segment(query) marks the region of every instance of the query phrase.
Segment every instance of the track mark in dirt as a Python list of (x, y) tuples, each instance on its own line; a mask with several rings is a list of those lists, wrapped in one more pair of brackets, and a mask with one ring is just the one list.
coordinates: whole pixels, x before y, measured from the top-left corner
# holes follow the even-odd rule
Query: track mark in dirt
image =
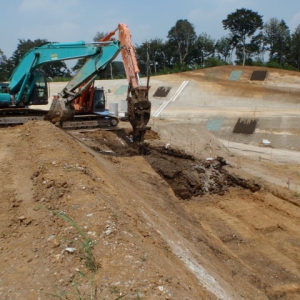
[[(299, 219), (295, 219), (292, 223), (290, 217), (285, 214), (292, 209), (293, 205), (282, 201), (272, 195), (262, 191), (253, 194), (249, 192), (243, 192), (234, 187), (225, 197), (216, 199), (214, 202), (187, 202), (189, 212), (197, 211), (197, 216), (204, 225), (206, 229), (214, 234), (223, 244), (228, 253), (233, 253), (242, 262), (244, 267), (233, 266), (232, 271), (234, 277), (246, 274), (252, 284), (256, 286), (260, 289), (264, 289), (269, 298), (290, 299), (297, 299), (297, 294), (299, 290), (299, 263), (300, 258), (297, 252), (300, 242), (300, 237), (297, 227), (299, 224)], [(297, 214), (298, 209), (294, 207), (294, 214)], [(281, 210), (276, 209), (281, 206)], [(232, 263), (229, 259), (228, 263)]]

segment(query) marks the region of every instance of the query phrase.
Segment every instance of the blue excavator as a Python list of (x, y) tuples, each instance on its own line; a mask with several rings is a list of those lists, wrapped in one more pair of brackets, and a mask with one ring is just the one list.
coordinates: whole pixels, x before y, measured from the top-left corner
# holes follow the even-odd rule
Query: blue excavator
[[(103, 89), (96, 89), (93, 84), (95, 79), (121, 52), (128, 81), (128, 93), (127, 97), (128, 109), (128, 118), (133, 128), (133, 140), (139, 142), (143, 141), (147, 123), (150, 118), (151, 103), (148, 99), (149, 83), (149, 77), (146, 86), (141, 86), (138, 74), (139, 72), (133, 47), (130, 40), (131, 36), (129, 31), (125, 24), (120, 23), (115, 31), (110, 32), (107, 36), (98, 42), (88, 43), (83, 41), (74, 43), (50, 43), (34, 48), (25, 54), (11, 76), (9, 84), (0, 84), (0, 125), (24, 123), (26, 120), (43, 119), (67, 128), (96, 127), (103, 125), (116, 126), (120, 120), (114, 116), (101, 114), (99, 107), (104, 110), (105, 102)], [(30, 105), (44, 105), (48, 103), (49, 91), (45, 74), (40, 68), (45, 64), (55, 61), (64, 61), (78, 58), (86, 58), (84, 65), (63, 89), (53, 100), (49, 111), (31, 109)], [(118, 29), (119, 31), (119, 39), (111, 38)], [(88, 110), (81, 108), (84, 102)]]

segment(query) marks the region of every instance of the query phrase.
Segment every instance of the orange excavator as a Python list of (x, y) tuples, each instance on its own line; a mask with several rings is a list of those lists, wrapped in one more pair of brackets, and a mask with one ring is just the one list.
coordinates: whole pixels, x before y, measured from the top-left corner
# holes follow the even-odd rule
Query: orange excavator
[[(133, 128), (132, 134), (134, 142), (142, 142), (144, 139), (144, 135), (146, 131), (146, 126), (150, 118), (151, 108), (151, 103), (148, 98), (149, 86), (149, 77), (147, 77), (147, 86), (142, 86), (139, 76), (139, 70), (134, 47), (131, 41), (131, 35), (130, 31), (126, 25), (121, 22), (116, 29), (110, 32), (98, 42), (107, 42), (112, 40), (117, 31), (119, 32), (118, 37), (121, 48), (121, 53), (125, 71), (128, 82), (127, 105), (127, 117)], [(98, 108), (103, 110), (105, 106), (104, 92), (103, 89), (98, 89), (94, 87), (94, 81), (81, 94), (81, 96), (75, 99), (74, 104), (76, 114), (82, 114), (91, 113), (98, 109), (94, 103), (98, 103)], [(97, 94), (98, 101), (95, 101), (95, 95)]]

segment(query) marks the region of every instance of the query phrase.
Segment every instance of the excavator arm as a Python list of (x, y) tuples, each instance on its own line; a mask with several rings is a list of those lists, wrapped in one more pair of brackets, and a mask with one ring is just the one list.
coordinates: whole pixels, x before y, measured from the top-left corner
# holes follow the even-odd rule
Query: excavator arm
[(18, 104), (21, 100), (26, 102), (27, 99), (24, 99), (24, 94), (26, 90), (30, 84), (34, 84), (34, 82), (29, 79), (34, 75), (35, 71), (45, 64), (50, 63), (56, 61), (60, 61), (84, 57), (89, 57), (95, 55), (101, 51), (101, 49), (95, 45), (87, 44), (82, 41), (75, 43), (49, 43), (42, 46), (33, 48), (33, 49), (26, 53), (10, 77), (9, 90), (15, 97), (16, 104)]
[(130, 31), (126, 25), (122, 23), (120, 23), (117, 28), (117, 29), (109, 33), (102, 41), (108, 41), (118, 30), (119, 34), (118, 35), (121, 47), (121, 53), (126, 74), (128, 82), (128, 92), (127, 96), (128, 110), (128, 119), (131, 124), (133, 129), (132, 133), (134, 142), (142, 142), (144, 139), (144, 135), (146, 131), (146, 126), (150, 118), (151, 110), (151, 103), (148, 98), (149, 86), (149, 77), (147, 80), (147, 86), (142, 86), (139, 76), (139, 70), (135, 54), (135, 50), (132, 44), (131, 39), (131, 35)]

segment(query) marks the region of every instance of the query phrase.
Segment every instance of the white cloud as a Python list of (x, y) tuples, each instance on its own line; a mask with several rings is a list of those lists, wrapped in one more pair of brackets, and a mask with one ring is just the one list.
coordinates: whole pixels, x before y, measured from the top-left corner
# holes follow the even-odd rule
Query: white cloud
[(38, 38), (45, 39), (52, 42), (74, 42), (85, 39), (84, 37), (80, 37), (80, 32), (81, 30), (78, 24), (66, 21), (59, 24), (55, 23), (50, 25), (41, 25), (37, 27), (35, 26), (23, 26), (21, 32), (20, 30), (20, 35), (26, 38), (34, 40)]
[(289, 23), (289, 27), (290, 27), (292, 34), (293, 32), (296, 28), (297, 27), (300, 25), (300, 12), (298, 12), (298, 13), (294, 15)]
[(209, 17), (208, 16), (208, 14), (207, 14), (199, 8), (197, 9), (195, 9), (190, 12), (188, 16), (188, 20), (190, 20), (193, 24), (193, 22), (201, 19)]
[(20, 20), (18, 26), (15, 26), (15, 34), (20, 38), (29, 39), (33, 40), (38, 38), (45, 39), (52, 41), (65, 42), (82, 40), (86, 37), (81, 35), (82, 29), (80, 25), (81, 12), (78, 8), (79, 2), (78, 0), (70, 0), (66, 1), (56, 0), (23, 0), (16, 13), (17, 20)]
[(43, 10), (50, 6), (50, 0), (38, 1), (40, 0), (23, 0), (23, 1), (19, 7), (20, 10), (24, 12), (26, 12), (30, 11), (30, 12), (38, 10)]
[(29, 16), (32, 20), (36, 19), (40, 20), (40, 19), (45, 21), (50, 20), (54, 21), (60, 18), (64, 18), (62, 20), (71, 19), (75, 17), (80, 17), (80, 12), (75, 10), (79, 5), (79, 1), (77, 0), (59, 1), (61, 0), (23, 0), (19, 7), (19, 11), (23, 17), (28, 18)]

